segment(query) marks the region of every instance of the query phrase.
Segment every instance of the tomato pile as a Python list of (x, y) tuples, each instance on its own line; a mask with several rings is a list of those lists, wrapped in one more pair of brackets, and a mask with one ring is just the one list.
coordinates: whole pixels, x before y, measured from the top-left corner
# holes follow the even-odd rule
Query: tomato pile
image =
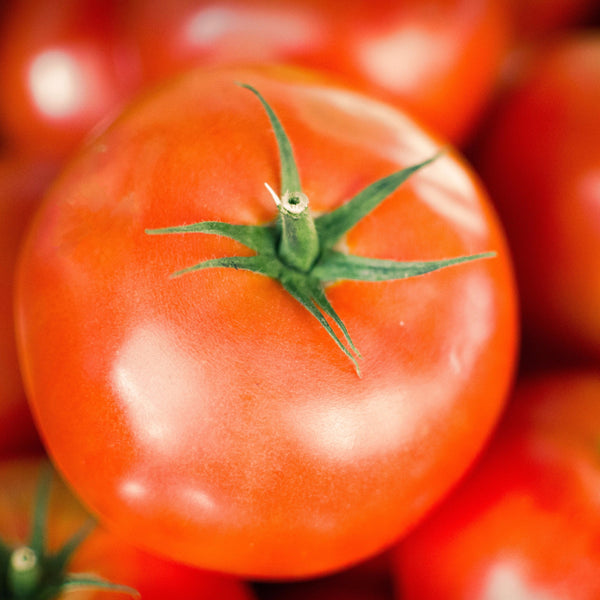
[(0, 599), (12, 600), (119, 597), (221, 599), (586, 599), (600, 599), (600, 68), (600, 5), (597, 1), (469, 0), (388, 1), (258, 0), (10, 0), (0, 11), (0, 173), (3, 280), (0, 406)]

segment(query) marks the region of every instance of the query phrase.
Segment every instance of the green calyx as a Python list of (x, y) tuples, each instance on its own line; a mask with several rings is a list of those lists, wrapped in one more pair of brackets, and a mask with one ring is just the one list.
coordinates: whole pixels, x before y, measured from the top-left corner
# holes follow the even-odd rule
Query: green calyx
[(438, 154), (427, 160), (396, 172), (371, 184), (347, 202), (331, 212), (315, 217), (311, 216), (308, 198), (303, 192), (291, 144), (276, 114), (257, 90), (246, 84), (239, 84), (254, 94), (261, 102), (272, 125), (279, 150), (281, 191), (279, 196), (265, 183), (274, 200), (279, 212), (276, 222), (261, 226), (243, 225), (209, 221), (157, 229), (147, 229), (145, 233), (154, 235), (196, 233), (221, 235), (241, 243), (255, 252), (254, 256), (237, 256), (208, 259), (173, 273), (173, 277), (208, 268), (229, 268), (249, 270), (275, 279), (315, 317), (339, 347), (354, 364), (356, 371), (360, 375), (358, 360), (360, 356), (344, 324), (327, 299), (326, 286), (339, 280), (352, 280), (376, 282), (409, 278), (462, 263), (494, 256), (494, 252), (489, 252), (430, 261), (413, 261), (405, 262), (352, 255), (336, 250), (336, 245), (350, 229), (371, 212), (413, 174), (436, 160)]
[(12, 547), (0, 540), (0, 597), (4, 600), (51, 600), (70, 590), (79, 589), (98, 589), (127, 594), (139, 598), (139, 593), (132, 588), (110, 582), (90, 574), (73, 574), (66, 571), (73, 555), (96, 524), (91, 520), (83, 526), (60, 548), (54, 552), (49, 552), (46, 546), (46, 537), (49, 497), (52, 474), (50, 468), (44, 468), (40, 477), (33, 515), (30, 538), (26, 544)]

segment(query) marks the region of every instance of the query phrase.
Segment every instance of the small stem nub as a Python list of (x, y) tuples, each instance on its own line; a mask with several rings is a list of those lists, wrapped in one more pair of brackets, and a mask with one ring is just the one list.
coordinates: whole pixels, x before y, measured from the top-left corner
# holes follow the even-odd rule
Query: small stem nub
[(307, 196), (301, 192), (292, 193), (286, 192), (278, 205), (281, 221), (281, 237), (278, 250), (280, 259), (289, 266), (305, 273), (309, 272), (320, 254), (320, 245), (314, 221), (310, 213)]
[(320, 244), (314, 221), (310, 213), (308, 197), (302, 192), (286, 192), (281, 199), (267, 183), (265, 184), (268, 190), (274, 199), (279, 211), (281, 226), (281, 237), (278, 250), (279, 257), (286, 265), (305, 273), (309, 272), (320, 254)]
[(284, 211), (292, 217), (299, 217), (307, 210), (309, 205), (308, 198), (304, 193), (298, 192), (294, 193), (286, 192), (280, 202), (279, 207), (279, 211)]
[(37, 555), (33, 549), (27, 546), (22, 546), (13, 550), (9, 562), (7, 578), (7, 582), (14, 598), (29, 598), (33, 596), (40, 583), (42, 572), (42, 567)]

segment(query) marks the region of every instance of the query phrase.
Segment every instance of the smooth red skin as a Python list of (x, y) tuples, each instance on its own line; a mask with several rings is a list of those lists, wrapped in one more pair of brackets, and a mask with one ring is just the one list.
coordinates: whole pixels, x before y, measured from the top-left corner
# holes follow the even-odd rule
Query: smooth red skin
[(404, 600), (454, 599), (475, 600), (494, 598), (559, 598), (563, 600), (595, 600), (600, 597), (600, 481), (598, 445), (600, 426), (600, 378), (596, 371), (558, 372), (526, 380), (518, 386), (506, 417), (487, 451), (467, 478), (431, 517), (400, 544), (394, 556), (399, 595)]
[[(2, 25), (0, 41), (0, 122), (5, 133), (12, 143), (23, 151), (38, 156), (61, 158), (73, 151), (92, 128), (118, 107), (140, 84), (135, 53), (120, 30), (118, 9), (119, 1), (110, 0), (13, 0), (6, 12)], [(64, 94), (65, 86), (62, 79), (51, 78), (52, 85), (39, 92), (34, 92), (42, 79), (40, 72), (48, 73), (48, 69), (32, 68), (49, 53), (61, 51), (69, 64), (75, 65), (80, 76), (72, 79), (72, 93), (80, 99), (52, 114), (43, 108), (49, 103), (55, 108), (56, 98)]]
[(480, 170), (502, 218), (514, 256), (522, 304), (524, 329), (535, 346), (548, 347), (555, 346), (565, 351), (600, 357), (600, 178), (600, 121), (597, 114), (600, 101), (600, 35), (590, 33), (563, 38), (538, 49), (536, 58), (528, 58), (529, 64), (502, 103), (485, 135), (479, 160)]
[(19, 246), (32, 214), (39, 203), (49, 180), (56, 169), (50, 164), (32, 162), (25, 158), (4, 150), (0, 155), (0, 279), (3, 283), (0, 289), (0, 456), (23, 453), (39, 448), (39, 440), (25, 396), (17, 355), (14, 326), (14, 294), (13, 283)]
[[(247, 584), (233, 578), (188, 567), (161, 559), (134, 548), (131, 544), (97, 526), (92, 531), (73, 556), (68, 572), (93, 574), (113, 582), (134, 587), (144, 600), (164, 600), (169, 597), (184, 600), (251, 600), (255, 597)], [(0, 539), (15, 547), (29, 541), (33, 504), (39, 481), (40, 469), (45, 460), (36, 457), (0, 461)], [(57, 550), (89, 519), (89, 515), (63, 483), (55, 476), (52, 483), (47, 531), (48, 549)], [(81, 589), (62, 594), (56, 600), (108, 600), (126, 598), (122, 593), (85, 590)]]
[(234, 82), (245, 81), (261, 90), (281, 119), (293, 144), (304, 188), (315, 211), (331, 210), (377, 179), (434, 154), (440, 146), (402, 114), (387, 106), (292, 71), (236, 70), (197, 71), (141, 100), (71, 163), (48, 195), (21, 256), (18, 290), (20, 352), (30, 398), (47, 446), (72, 485), (113, 529), (160, 553), (205, 567), (259, 577), (308, 576), (340, 568), (378, 552), (404, 532), (454, 483), (477, 453), (502, 408), (514, 364), (516, 323), (512, 272), (502, 233), (484, 194), (460, 160), (449, 152), (394, 194), (346, 236), (350, 251), (368, 256), (422, 260), (495, 249), (498, 256), (407, 281), (382, 283), (343, 282), (328, 288), (329, 297), (363, 355), (362, 378), (316, 320), (275, 281), (247, 271), (217, 269), (173, 279), (168, 274), (207, 257), (251, 252), (235, 242), (210, 235), (148, 236), (145, 229), (213, 219), (242, 223), (267, 223), (275, 217), (275, 206), (263, 183), (279, 187), (279, 161), (273, 132), (259, 100)]
[(325, 71), (343, 79), (369, 94), (409, 109), (425, 123), (456, 143), (464, 141), (473, 129), (493, 87), (508, 41), (508, 10), (503, 0), (435, 0), (424, 3), (420, 0), (398, 2), (394, 0), (349, 0), (343, 3), (324, 0), (228, 0), (224, 1), (190, 0), (133, 0), (125, 13), (138, 48), (145, 75), (153, 80), (192, 65), (219, 65), (241, 63), (289, 63)]

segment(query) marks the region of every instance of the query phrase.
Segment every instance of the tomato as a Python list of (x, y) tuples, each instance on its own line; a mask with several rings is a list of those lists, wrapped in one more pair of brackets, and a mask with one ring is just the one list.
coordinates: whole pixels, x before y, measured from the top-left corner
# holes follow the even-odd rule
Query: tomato
[(564, 352), (586, 354), (596, 358), (600, 357), (600, 315), (597, 309), (600, 298), (600, 152), (597, 142), (600, 136), (600, 121), (597, 117), (597, 107), (600, 102), (600, 36), (593, 32), (565, 37), (540, 47), (498, 109), (484, 138), (478, 164), (504, 223), (515, 260), (523, 313), (523, 325), (531, 347), (555, 347)]
[(427, 124), (457, 142), (463, 141), (472, 129), (493, 87), (508, 40), (508, 16), (504, 0), (413, 0), (401, 2), (390, 0), (349, 0), (343, 3), (324, 0), (285, 0), (274, 3), (267, 0), (170, 0), (132, 0), (125, 18), (136, 41), (145, 75), (156, 79), (191, 65), (219, 65), (237, 63), (289, 63), (322, 70), (353, 83), (365, 92), (407, 107)]
[[(254, 597), (248, 586), (240, 581), (221, 575), (195, 569), (160, 559), (139, 550), (98, 526), (94, 526), (75, 550), (66, 568), (70, 574), (83, 574), (98, 577), (117, 585), (133, 588), (146, 600), (163, 600), (170, 597), (196, 600), (221, 598), (225, 600), (250, 600)], [(0, 538), (3, 544), (19, 549), (31, 539), (35, 493), (40, 486), (40, 473), (46, 461), (37, 457), (0, 461)], [(51, 485), (45, 535), (48, 554), (56, 552), (74, 535), (86, 526), (89, 516), (64, 484), (54, 476)], [(66, 590), (55, 598), (90, 600), (129, 597), (120, 592), (83, 588)], [(0, 589), (5, 592), (6, 579), (4, 570)], [(2, 570), (8, 566), (2, 560)]]
[[(512, 377), (516, 339), (515, 300), (511, 266), (501, 229), (484, 192), (460, 158), (450, 151), (426, 165), (329, 248), (330, 235), (319, 235), (316, 265), (291, 267), (281, 251), (258, 256), (290, 279), (275, 280), (247, 267), (257, 256), (242, 243), (216, 234), (150, 235), (145, 231), (203, 221), (231, 222), (263, 245), (277, 237), (277, 206), (264, 184), (285, 189), (279, 145), (263, 105), (240, 81), (261, 92), (287, 134), (304, 192), (276, 202), (290, 206), (306, 195), (321, 227), (335, 228), (365, 192), (405, 175), (402, 169), (435, 155), (440, 146), (401, 112), (303, 71), (247, 68), (195, 71), (143, 97), (76, 157), (56, 181), (37, 215), (21, 255), (17, 288), (19, 346), (29, 397), (48, 449), (71, 484), (110, 527), (147, 548), (188, 563), (259, 578), (308, 576), (337, 569), (382, 550), (415, 522), (452, 485), (475, 456), (496, 421)], [(394, 261), (428, 261), (489, 251), (497, 254), (405, 280), (364, 282), (328, 274), (335, 281), (303, 303), (303, 286), (312, 285), (320, 273), (352, 260), (388, 265)], [(169, 274), (205, 259), (229, 261), (237, 268), (212, 268), (173, 278)], [(345, 326), (362, 360), (333, 331)], [(310, 210), (301, 217), (310, 229)]]
[(13, 0), (4, 16), (0, 48), (0, 122), (8, 138), (23, 151), (54, 158), (61, 158), (73, 150), (92, 127), (114, 109), (140, 85), (135, 53), (119, 29), (118, 3), (113, 0), (55, 0), (50, 3), (45, 0)]
[(39, 441), (25, 397), (17, 356), (14, 327), (13, 308), (13, 281), (19, 245), (32, 213), (41, 199), (45, 187), (57, 168), (53, 165), (39, 162), (33, 162), (4, 148), (0, 155), (0, 277), (3, 283), (0, 296), (0, 456), (28, 451), (39, 447)]
[(469, 600), (495, 598), (559, 598), (563, 600), (594, 600), (600, 597), (600, 473), (598, 457), (598, 433), (600, 429), (600, 378), (596, 371), (557, 371), (523, 380), (518, 386), (506, 417), (487, 451), (467, 478), (430, 518), (401, 543), (394, 558), (401, 596), (405, 600), (454, 599)]

